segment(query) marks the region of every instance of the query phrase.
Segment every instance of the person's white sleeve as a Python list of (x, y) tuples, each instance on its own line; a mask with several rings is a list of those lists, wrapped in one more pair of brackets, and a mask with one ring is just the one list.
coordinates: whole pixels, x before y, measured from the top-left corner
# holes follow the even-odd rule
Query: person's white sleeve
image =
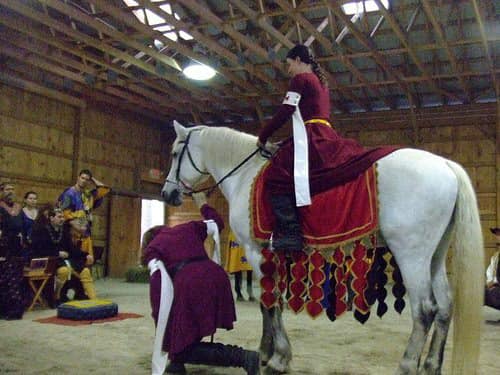
[(209, 235), (213, 237), (215, 243), (215, 247), (212, 259), (215, 262), (220, 265), (221, 264), (220, 243), (220, 238), (218, 226), (214, 220), (204, 220), (204, 221), (207, 226), (207, 235)]

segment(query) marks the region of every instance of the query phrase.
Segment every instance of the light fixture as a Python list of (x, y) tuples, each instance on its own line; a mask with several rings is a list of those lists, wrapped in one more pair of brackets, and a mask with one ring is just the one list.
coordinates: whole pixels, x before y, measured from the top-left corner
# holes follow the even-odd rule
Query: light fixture
[(208, 80), (214, 77), (216, 73), (214, 69), (206, 65), (195, 63), (184, 68), (183, 72), (185, 76), (191, 79), (196, 80)]

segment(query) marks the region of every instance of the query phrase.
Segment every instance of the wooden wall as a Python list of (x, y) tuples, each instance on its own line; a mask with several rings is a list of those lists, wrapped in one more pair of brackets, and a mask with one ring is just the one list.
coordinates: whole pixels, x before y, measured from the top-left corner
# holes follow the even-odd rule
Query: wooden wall
[[(151, 168), (161, 169), (163, 132), (153, 123), (134, 114), (90, 102), (75, 106), (21, 89), (0, 84), (0, 179), (8, 178), (16, 184), (16, 192), (20, 202), (25, 192), (31, 190), (38, 192), (40, 203), (55, 202), (64, 189), (75, 184), (77, 173), (84, 168), (90, 169), (96, 178), (113, 188), (113, 194), (131, 196), (140, 194), (145, 185), (140, 179), (141, 171)], [(113, 218), (108, 215), (110, 197), (107, 197), (102, 206), (94, 212), (93, 236), (95, 245), (107, 247), (113, 234), (108, 227)], [(139, 250), (139, 237), (135, 243), (128, 243), (127, 250), (137, 252), (129, 259), (134, 259), (133, 263), (124, 266), (135, 265)], [(129, 211), (126, 204), (122, 214), (136, 217), (141, 214), (137, 206), (131, 203)], [(109, 249), (107, 256), (112, 259), (114, 253), (122, 255), (123, 249)], [(121, 268), (118, 273), (110, 272), (116, 275), (124, 273)]]

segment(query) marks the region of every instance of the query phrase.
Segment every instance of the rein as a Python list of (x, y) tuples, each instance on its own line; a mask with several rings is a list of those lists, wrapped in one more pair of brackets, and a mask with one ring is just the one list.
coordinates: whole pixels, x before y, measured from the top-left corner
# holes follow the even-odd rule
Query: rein
[(209, 196), (216, 190), (219, 185), (232, 175), (256, 154), (260, 152), (263, 157), (269, 158), (267, 151), (260, 148), (256, 149), (241, 162), (237, 166), (232, 169), (217, 182), (211, 186), (197, 190), (192, 188), (180, 179), (180, 171), (182, 159), (187, 150), (187, 154), (190, 162), (194, 169), (201, 174), (205, 175), (209, 175), (209, 173), (203, 171), (197, 167), (191, 154), (188, 147), (189, 142), (191, 134), (197, 130), (192, 130), (194, 131), (189, 132), (186, 140), (178, 143), (184, 143), (183, 149), (181, 151), (178, 164), (176, 171), (176, 181), (172, 181), (167, 179), (166, 182), (170, 182), (179, 186), (181, 184), (183, 188), (189, 190), (188, 192), (183, 191), (183, 194), (187, 196), (192, 196), (192, 194), (202, 192), (207, 192), (207, 196)]

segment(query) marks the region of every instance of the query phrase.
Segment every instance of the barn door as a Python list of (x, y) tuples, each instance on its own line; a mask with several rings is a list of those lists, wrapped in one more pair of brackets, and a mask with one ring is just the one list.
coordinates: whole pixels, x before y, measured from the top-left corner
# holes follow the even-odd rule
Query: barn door
[(110, 203), (110, 221), (108, 267), (110, 277), (124, 277), (127, 269), (138, 264), (140, 257), (141, 210), (141, 198), (117, 195), (112, 195)]

